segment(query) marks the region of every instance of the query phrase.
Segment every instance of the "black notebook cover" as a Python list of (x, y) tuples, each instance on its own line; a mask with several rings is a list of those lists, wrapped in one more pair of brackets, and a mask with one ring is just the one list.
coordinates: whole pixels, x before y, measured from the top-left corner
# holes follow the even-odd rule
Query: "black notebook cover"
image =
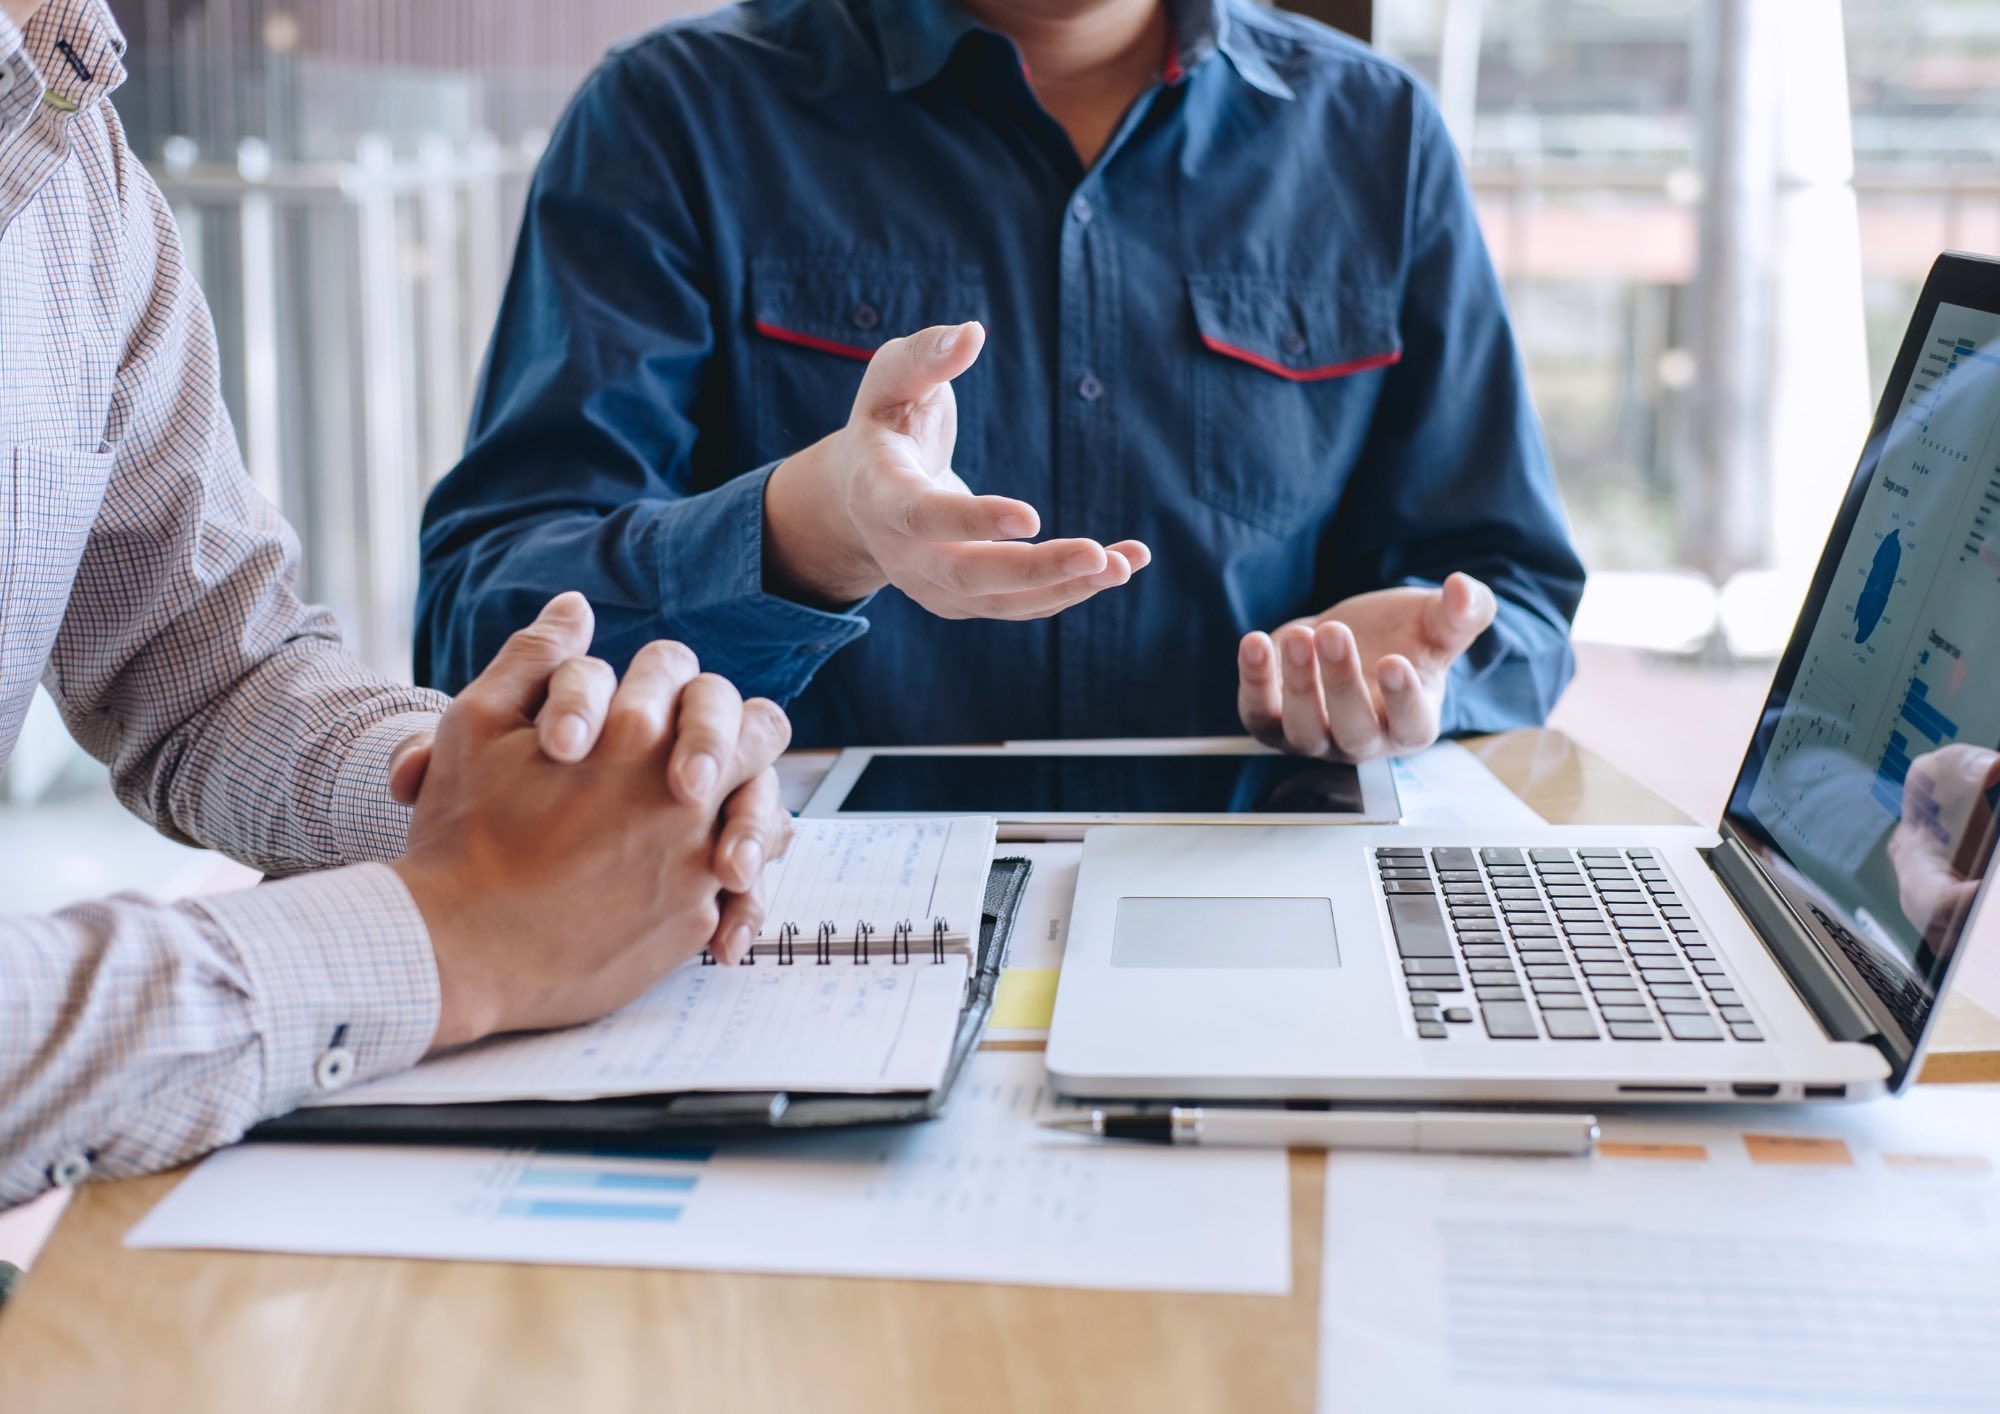
[(948, 1065), (938, 1088), (926, 1093), (866, 1094), (816, 1094), (695, 1092), (576, 1101), (517, 1101), (446, 1105), (341, 1106), (302, 1109), (256, 1126), (245, 1138), (260, 1141), (505, 1145), (536, 1143), (643, 1148), (660, 1140), (697, 1134), (707, 1137), (906, 1122), (935, 1118), (942, 1110), (986, 1026), (1007, 948), (1032, 866), (1025, 858), (1002, 858), (992, 864), (985, 898), (976, 963)]

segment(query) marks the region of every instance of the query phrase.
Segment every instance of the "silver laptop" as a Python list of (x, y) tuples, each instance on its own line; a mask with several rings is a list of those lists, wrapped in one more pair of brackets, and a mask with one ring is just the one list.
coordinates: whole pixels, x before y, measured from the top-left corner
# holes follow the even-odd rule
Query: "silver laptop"
[(1046, 1059), (1056, 1088), (1072, 1096), (1506, 1101), (1862, 1098), (1899, 1089), (1915, 1075), (1962, 937), (1978, 928), (1994, 842), (2000, 746), (2000, 262), (1946, 254), (1929, 277), (1857, 468), (1718, 827), (1539, 828), (1480, 831), (1356, 827), (1102, 828), (1087, 841)]

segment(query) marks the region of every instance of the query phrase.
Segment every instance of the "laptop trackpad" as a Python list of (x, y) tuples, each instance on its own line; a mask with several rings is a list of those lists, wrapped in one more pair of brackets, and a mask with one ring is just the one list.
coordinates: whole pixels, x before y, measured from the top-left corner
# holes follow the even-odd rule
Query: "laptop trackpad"
[(1181, 968), (1330, 969), (1340, 965), (1331, 901), (1325, 898), (1124, 897), (1118, 901), (1111, 961), (1114, 967)]

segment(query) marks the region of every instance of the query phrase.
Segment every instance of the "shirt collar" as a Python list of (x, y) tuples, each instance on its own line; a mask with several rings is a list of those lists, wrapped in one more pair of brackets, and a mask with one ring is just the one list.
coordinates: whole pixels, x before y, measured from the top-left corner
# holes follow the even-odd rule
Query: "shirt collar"
[(951, 0), (873, 0), (872, 11), (885, 73), (891, 91), (904, 92), (936, 78), (964, 36), (982, 28), (961, 6)]
[[(1294, 92), (1273, 69), (1268, 58), (1252, 36), (1251, 27), (1234, 14), (1228, 0), (1187, 0), (1174, 6), (1183, 39), (1183, 63), (1191, 68), (1205, 53), (1193, 51), (1188, 36), (1198, 34), (1224, 57), (1246, 83), (1271, 97), (1287, 100), (1295, 98)], [(1198, 18), (1202, 24), (1199, 29), (1191, 30), (1189, 25)]]
[[(984, 28), (954, 0), (872, 0), (875, 25), (889, 88), (897, 93), (913, 89), (937, 77), (965, 35)], [(1176, 80), (1214, 52), (1220, 52), (1246, 82), (1271, 96), (1290, 99), (1294, 92), (1278, 77), (1241, 24), (1229, 12), (1229, 0), (1167, 0), (1176, 50), (1168, 65), (1169, 81)]]

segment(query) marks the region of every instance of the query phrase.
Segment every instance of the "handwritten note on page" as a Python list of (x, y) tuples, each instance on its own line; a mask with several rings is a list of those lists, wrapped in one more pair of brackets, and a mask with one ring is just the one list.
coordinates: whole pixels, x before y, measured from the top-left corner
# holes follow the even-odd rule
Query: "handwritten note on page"
[(962, 954), (951, 954), (939, 965), (927, 954), (907, 964), (815, 965), (802, 956), (797, 965), (683, 966), (642, 998), (601, 1021), (567, 1030), (495, 1039), (426, 1061), (407, 1073), (360, 1085), (317, 1103), (342, 1105), (454, 1103), (508, 1099), (581, 1099), (690, 1090), (781, 1090), (807, 1092), (882, 1093), (933, 1089), (943, 1075), (962, 1004), (970, 965)]
[(872, 932), (866, 946), (889, 953), (897, 925), (909, 923), (913, 948), (930, 949), (939, 922), (950, 945), (965, 951), (977, 944), (984, 898), (994, 849), (996, 823), (990, 816), (896, 821), (824, 819), (798, 820), (796, 837), (786, 855), (771, 864), (758, 891), (767, 913), (758, 947), (774, 949), (787, 923), (797, 930), (800, 951), (812, 950), (822, 924), (830, 924), (844, 956), (852, 954), (856, 938)]

